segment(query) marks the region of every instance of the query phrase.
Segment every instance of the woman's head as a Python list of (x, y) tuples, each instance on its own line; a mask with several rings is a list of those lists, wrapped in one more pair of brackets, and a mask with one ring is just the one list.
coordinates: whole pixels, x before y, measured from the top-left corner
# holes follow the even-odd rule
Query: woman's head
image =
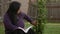
[(21, 5), (19, 2), (13, 1), (15, 2), (10, 3), (8, 10), (8, 13), (10, 13), (13, 14), (11, 13), (16, 14), (17, 13)]
[(21, 5), (19, 2), (13, 1), (15, 2), (10, 3), (9, 7), (7, 12), (10, 19), (13, 24), (17, 23), (17, 16), (16, 16), (19, 9)]

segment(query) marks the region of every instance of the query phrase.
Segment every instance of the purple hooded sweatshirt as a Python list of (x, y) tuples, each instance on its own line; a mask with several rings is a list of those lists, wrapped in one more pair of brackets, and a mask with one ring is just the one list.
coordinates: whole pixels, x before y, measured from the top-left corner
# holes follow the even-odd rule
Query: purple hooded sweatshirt
[(21, 27), (24, 28), (24, 19), (25, 19), (31, 23), (32, 23), (33, 20), (28, 16), (25, 14), (21, 12), (18, 16), (17, 14), (17, 18), (18, 20), (16, 25), (14, 25), (12, 24), (7, 13), (4, 15), (4, 20), (3, 20), (5, 28), (5, 34), (9, 34), (9, 32), (11, 32), (17, 29), (19, 28), (17, 27)]

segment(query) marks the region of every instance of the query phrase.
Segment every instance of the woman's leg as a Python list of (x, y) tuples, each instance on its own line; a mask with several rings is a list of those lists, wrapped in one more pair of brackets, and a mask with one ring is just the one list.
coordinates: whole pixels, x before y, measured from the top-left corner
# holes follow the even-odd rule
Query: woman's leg
[(18, 30), (14, 30), (16, 31), (11, 32), (11, 34), (18, 34)]
[(13, 30), (12, 34), (25, 34), (22, 30), (18, 29), (14, 31)]
[(35, 34), (35, 31), (31, 29), (30, 29), (27, 34)]
[(20, 34), (25, 34), (24, 31), (23, 31), (19, 29), (18, 32)]

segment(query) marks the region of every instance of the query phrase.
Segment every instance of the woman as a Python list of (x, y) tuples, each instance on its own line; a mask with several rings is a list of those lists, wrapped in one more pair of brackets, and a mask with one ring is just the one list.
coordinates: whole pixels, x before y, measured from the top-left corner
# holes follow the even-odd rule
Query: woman
[(5, 30), (5, 34), (24, 34), (26, 33), (21, 33), (21, 31), (19, 27), (24, 28), (24, 19), (25, 19), (35, 26), (36, 25), (36, 21), (33, 20), (28, 16), (22, 12), (21, 11), (18, 13), (19, 9), (20, 10), (21, 4), (19, 2), (13, 1), (15, 2), (10, 3), (9, 7), (7, 11), (4, 16), (4, 22)]

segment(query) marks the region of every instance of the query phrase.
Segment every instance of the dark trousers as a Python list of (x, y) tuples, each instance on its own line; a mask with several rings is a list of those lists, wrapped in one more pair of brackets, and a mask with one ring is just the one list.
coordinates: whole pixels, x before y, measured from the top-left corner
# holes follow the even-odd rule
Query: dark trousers
[(37, 33), (33, 30), (31, 29), (28, 31), (29, 32), (25, 34), (33, 34)]
[(18, 29), (10, 33), (13, 34), (35, 34), (35, 32), (31, 29), (27, 32), (29, 33), (26, 33), (21, 30)]

